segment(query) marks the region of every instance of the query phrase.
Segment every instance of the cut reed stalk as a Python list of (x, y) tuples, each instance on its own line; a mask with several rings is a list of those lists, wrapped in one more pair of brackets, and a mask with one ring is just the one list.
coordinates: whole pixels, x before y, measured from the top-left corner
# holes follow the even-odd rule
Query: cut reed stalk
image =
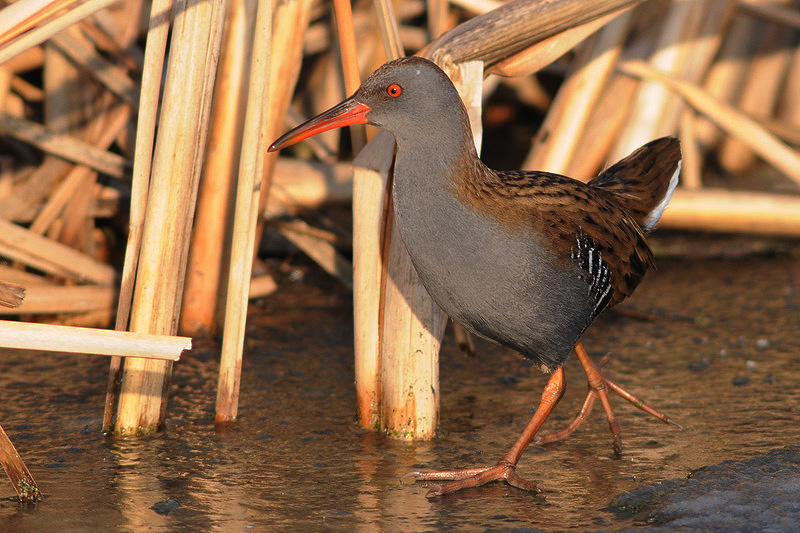
[[(130, 331), (154, 334), (173, 334), (176, 328), (183, 289), (187, 250), (191, 232), (200, 168), (203, 159), (211, 100), (220, 45), (225, 0), (191, 3), (182, 0), (175, 4), (171, 50), (165, 82), (159, 132), (155, 145), (142, 241), (131, 312)], [(126, 362), (123, 372), (116, 426), (117, 433), (125, 434), (154, 431), (162, 425), (166, 407), (166, 394), (172, 363), (132, 358)]]
[(191, 349), (191, 338), (182, 337), (151, 335), (98, 329), (0, 320), (0, 347), (4, 348), (36, 350), (67, 353), (144, 358), (160, 360), (178, 361), (183, 351)]
[[(394, 155), (394, 138), (389, 134), (381, 131), (360, 152), (353, 162), (353, 251), (355, 379), (359, 425), (365, 429), (378, 430), (383, 428), (382, 340), (385, 308), (384, 288), (386, 263), (381, 261), (392, 246), (387, 230), (391, 227), (389, 208), (390, 197), (388, 191), (391, 182), (390, 171)], [(394, 59), (404, 54), (400, 41), (397, 24), (391, 4), (383, 0), (375, 0), (374, 4), (378, 15), (378, 27), (382, 40), (386, 59)], [(393, 248), (402, 247), (401, 243), (394, 242)]]
[(19, 501), (23, 503), (31, 503), (40, 501), (42, 496), (30, 472), (8, 436), (0, 425), (0, 463), (8, 476), (19, 498)]
[[(150, 179), (150, 174), (163, 66), (170, 26), (167, 22), (170, 18), (173, 0), (152, 0), (143, 68), (132, 181), (128, 233), (116, 315), (115, 329), (120, 331), (128, 329), (136, 273), (138, 266)], [(103, 421), (103, 431), (110, 431), (116, 402), (122, 367), (122, 358), (111, 357)]]
[(273, 55), (272, 44), (273, 0), (258, 1), (249, 72), (249, 83), (244, 125), (233, 226), (233, 234), (227, 296), (216, 405), (215, 421), (219, 424), (233, 422), (237, 418), (242, 359), (250, 282), (258, 222), (260, 190), (265, 180), (267, 146), (271, 140), (268, 135), (269, 100), (275, 78), (271, 78)]
[(2, 313), (4, 307), (12, 309), (17, 308), (22, 304), (25, 297), (26, 290), (23, 286), (4, 281), (0, 281), (0, 313)]
[(111, 287), (101, 287), (89, 285), (77, 286), (62, 286), (36, 285), (27, 287), (25, 300), (16, 309), (6, 309), (0, 308), (0, 315), (28, 315), (74, 313), (79, 313), (98, 310), (111, 311), (116, 303), (118, 294), (117, 290)]
[(353, 162), (353, 243), (355, 380), (358, 422), (363, 429), (379, 430), (381, 426), (381, 341), (382, 277), (382, 251), (387, 244), (384, 236), (385, 216), (389, 200), (388, 189), (390, 182), (389, 174), (394, 156), (394, 140), (391, 134), (381, 131), (359, 153)]

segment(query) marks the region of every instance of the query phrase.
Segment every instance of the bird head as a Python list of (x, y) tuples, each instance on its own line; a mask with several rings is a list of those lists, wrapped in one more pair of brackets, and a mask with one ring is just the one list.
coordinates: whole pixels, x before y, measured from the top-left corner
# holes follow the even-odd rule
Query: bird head
[(433, 121), (437, 120), (450, 109), (463, 109), (463, 105), (451, 81), (441, 69), (429, 60), (417, 57), (406, 57), (387, 63), (371, 74), (354, 95), (283, 135), (270, 146), (269, 151), (279, 150), (316, 134), (336, 128), (356, 124), (371, 124), (390, 131), (398, 141), (405, 136), (419, 136), (420, 130), (430, 129)]

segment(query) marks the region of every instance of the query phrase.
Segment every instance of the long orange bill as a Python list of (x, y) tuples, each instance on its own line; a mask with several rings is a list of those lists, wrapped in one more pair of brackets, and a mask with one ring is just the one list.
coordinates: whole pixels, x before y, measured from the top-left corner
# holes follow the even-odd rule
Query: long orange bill
[(356, 101), (354, 97), (350, 97), (332, 108), (320, 114), (288, 132), (275, 141), (269, 148), (270, 152), (282, 149), (321, 132), (354, 124), (360, 124), (369, 123), (366, 114), (372, 109), (365, 104)]

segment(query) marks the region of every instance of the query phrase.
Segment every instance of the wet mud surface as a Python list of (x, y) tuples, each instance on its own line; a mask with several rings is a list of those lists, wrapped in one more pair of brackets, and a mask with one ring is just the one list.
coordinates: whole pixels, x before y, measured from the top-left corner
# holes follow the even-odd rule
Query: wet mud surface
[[(265, 531), (592, 530), (741, 530), (788, 531), (800, 521), (800, 450), (800, 247), (796, 242), (779, 246), (780, 253), (724, 257), (663, 257), (624, 308), (654, 316), (646, 322), (627, 314), (605, 313), (583, 337), (592, 356), (611, 353), (605, 373), (683, 424), (683, 430), (665, 425), (613, 395), (611, 400), (622, 426), (625, 451), (615, 459), (605, 420), (597, 405), (586, 425), (562, 444), (530, 447), (520, 462), (519, 474), (544, 486), (544, 498), (498, 483), (433, 500), (425, 499), (426, 486), (398, 482), (408, 470), (492, 465), (519, 435), (540, 395), (546, 377), (507, 349), (476, 340), (477, 357), (465, 358), (449, 338), (441, 354), (441, 438), (410, 444), (356, 429), (350, 295), (311, 267), (304, 281), (285, 282), (276, 294), (250, 307), (238, 423), (228, 431), (216, 431), (213, 422), (218, 345), (203, 341), (175, 367), (165, 432), (150, 437), (123, 439), (100, 435), (108, 361), (101, 357), (0, 351), (0, 422), (17, 447), (47, 499), (36, 506), (21, 506), (8, 498), (15, 493), (6, 480), (0, 490), (0, 531), (93, 531)], [(560, 429), (582, 404), (586, 382), (576, 360), (567, 364), (567, 393), (544, 429)], [(670, 255), (675, 243), (668, 240), (655, 246)]]

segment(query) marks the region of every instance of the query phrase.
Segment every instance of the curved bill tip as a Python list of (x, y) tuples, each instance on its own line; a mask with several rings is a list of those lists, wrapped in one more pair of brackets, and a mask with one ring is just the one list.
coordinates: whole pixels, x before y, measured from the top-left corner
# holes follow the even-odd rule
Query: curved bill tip
[(354, 97), (350, 97), (332, 108), (320, 114), (286, 133), (271, 144), (267, 151), (273, 152), (294, 144), (321, 132), (350, 125), (369, 123), (366, 114), (372, 109), (365, 104), (356, 101)]

